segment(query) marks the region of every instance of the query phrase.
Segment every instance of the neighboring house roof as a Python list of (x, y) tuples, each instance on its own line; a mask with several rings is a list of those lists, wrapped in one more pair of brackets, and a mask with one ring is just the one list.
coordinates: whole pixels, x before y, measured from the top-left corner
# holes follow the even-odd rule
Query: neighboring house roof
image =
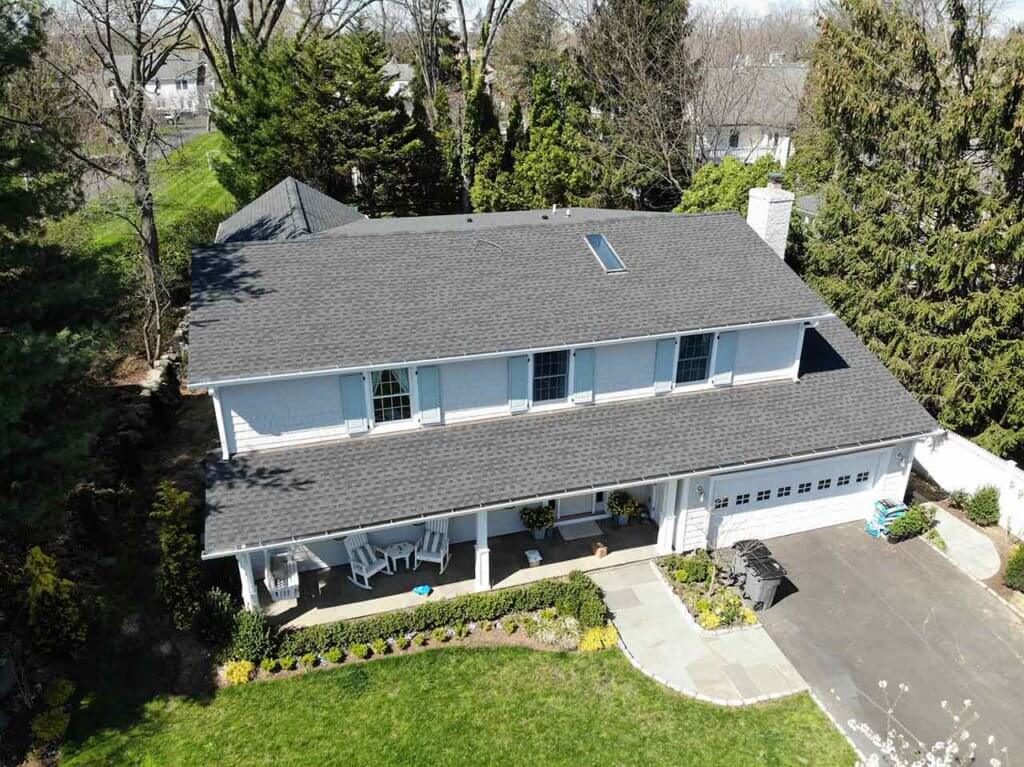
[(795, 199), (795, 210), (809, 218), (816, 218), (821, 204), (821, 196), (817, 194), (812, 194), (799, 197)]
[(222, 222), (218, 228), (216, 242), (225, 243), (283, 241), (319, 232), (364, 218), (356, 208), (345, 205), (292, 177), (288, 177)]
[(225, 462), (210, 456), (207, 467), (205, 555), (225, 554), (241, 547), (329, 535), (365, 526), (490, 505), (513, 505), (541, 496), (733, 467), (765, 460), (804, 456), (926, 434), (938, 427), (932, 418), (840, 321), (833, 317), (808, 334), (803, 351), (800, 383), (778, 382), (572, 408), (562, 411), (489, 420), (287, 450), (240, 454)]
[(803, 64), (780, 65), (712, 67), (707, 70), (706, 98), (710, 112), (709, 119), (713, 125), (758, 126), (792, 128), (798, 123), (799, 106), (809, 68)]
[[(775, 320), (797, 319), (831, 314), (821, 300), (735, 213), (638, 215), (624, 210), (618, 217), (596, 213), (568, 222), (535, 214), (534, 223), (466, 229), (466, 215), (436, 218), (431, 231), (323, 236), (285, 242), (228, 244), (197, 249), (193, 254), (189, 377), (193, 386), (256, 377), (409, 362), (622, 339)], [(626, 271), (608, 275), (588, 248), (583, 235), (603, 233), (626, 265)]]
[(386, 76), (394, 78), (395, 82), (406, 83), (411, 82), (414, 78), (415, 74), (413, 65), (410, 64), (400, 63), (391, 60), (382, 67), (381, 72)]

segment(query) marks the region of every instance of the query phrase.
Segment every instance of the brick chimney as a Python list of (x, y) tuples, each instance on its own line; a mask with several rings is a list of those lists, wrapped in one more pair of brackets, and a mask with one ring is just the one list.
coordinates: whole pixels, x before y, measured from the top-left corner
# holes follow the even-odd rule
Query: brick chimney
[(784, 257), (792, 208), (795, 197), (793, 193), (782, 189), (782, 175), (778, 173), (769, 174), (767, 186), (763, 188), (750, 188), (746, 222), (772, 249), (780, 258)]

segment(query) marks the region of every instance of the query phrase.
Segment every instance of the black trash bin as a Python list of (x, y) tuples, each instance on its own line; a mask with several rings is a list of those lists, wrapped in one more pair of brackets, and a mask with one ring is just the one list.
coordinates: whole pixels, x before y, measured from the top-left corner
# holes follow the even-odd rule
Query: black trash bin
[(744, 589), (746, 596), (752, 603), (755, 610), (767, 609), (772, 606), (778, 586), (786, 575), (785, 569), (773, 558), (748, 560), (746, 565), (747, 573)]
[(734, 554), (733, 564), (732, 568), (735, 575), (745, 578), (749, 576), (749, 563), (754, 561), (772, 558), (772, 553), (762, 541), (754, 539), (747, 539), (736, 542), (732, 547)]

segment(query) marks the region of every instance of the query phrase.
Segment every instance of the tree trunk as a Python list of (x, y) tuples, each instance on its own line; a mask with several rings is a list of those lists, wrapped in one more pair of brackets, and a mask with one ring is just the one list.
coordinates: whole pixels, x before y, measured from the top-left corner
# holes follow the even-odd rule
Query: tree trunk
[(141, 247), (146, 309), (142, 327), (143, 338), (147, 360), (151, 365), (160, 354), (163, 313), (166, 303), (166, 292), (159, 250), (159, 240), (149, 174), (146, 159), (138, 154), (132, 154), (130, 161), (131, 170), (134, 181), (134, 202), (139, 215), (139, 237)]

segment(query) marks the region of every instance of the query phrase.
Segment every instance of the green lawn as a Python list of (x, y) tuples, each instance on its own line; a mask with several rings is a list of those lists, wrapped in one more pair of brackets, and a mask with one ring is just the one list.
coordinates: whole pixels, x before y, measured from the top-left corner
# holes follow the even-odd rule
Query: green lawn
[[(200, 208), (220, 213), (225, 217), (236, 209), (235, 198), (219, 183), (209, 160), (223, 152), (225, 141), (220, 133), (214, 132), (196, 137), (177, 150), (153, 163), (153, 186), (158, 226), (164, 232), (181, 222), (189, 209)], [(90, 202), (82, 210), (51, 227), (51, 238), (76, 241), (83, 245), (85, 250), (97, 253), (114, 250), (122, 241), (133, 236), (133, 231), (127, 223), (111, 215), (107, 208), (112, 200), (128, 200), (128, 191), (121, 186), (105, 193), (101, 201)]]
[(523, 649), (475, 649), (451, 648), (311, 673), (296, 678), (222, 690), (209, 702), (162, 698), (148, 703), (135, 723), (84, 735), (78, 731), (90, 719), (88, 711), (74, 717), (73, 728), (79, 739), (65, 746), (63, 767), (94, 765), (414, 765), (448, 764), (543, 765), (852, 765), (855, 757), (842, 737), (806, 694), (740, 711), (712, 706), (675, 695), (635, 671), (617, 649), (589, 654), (536, 652)]

